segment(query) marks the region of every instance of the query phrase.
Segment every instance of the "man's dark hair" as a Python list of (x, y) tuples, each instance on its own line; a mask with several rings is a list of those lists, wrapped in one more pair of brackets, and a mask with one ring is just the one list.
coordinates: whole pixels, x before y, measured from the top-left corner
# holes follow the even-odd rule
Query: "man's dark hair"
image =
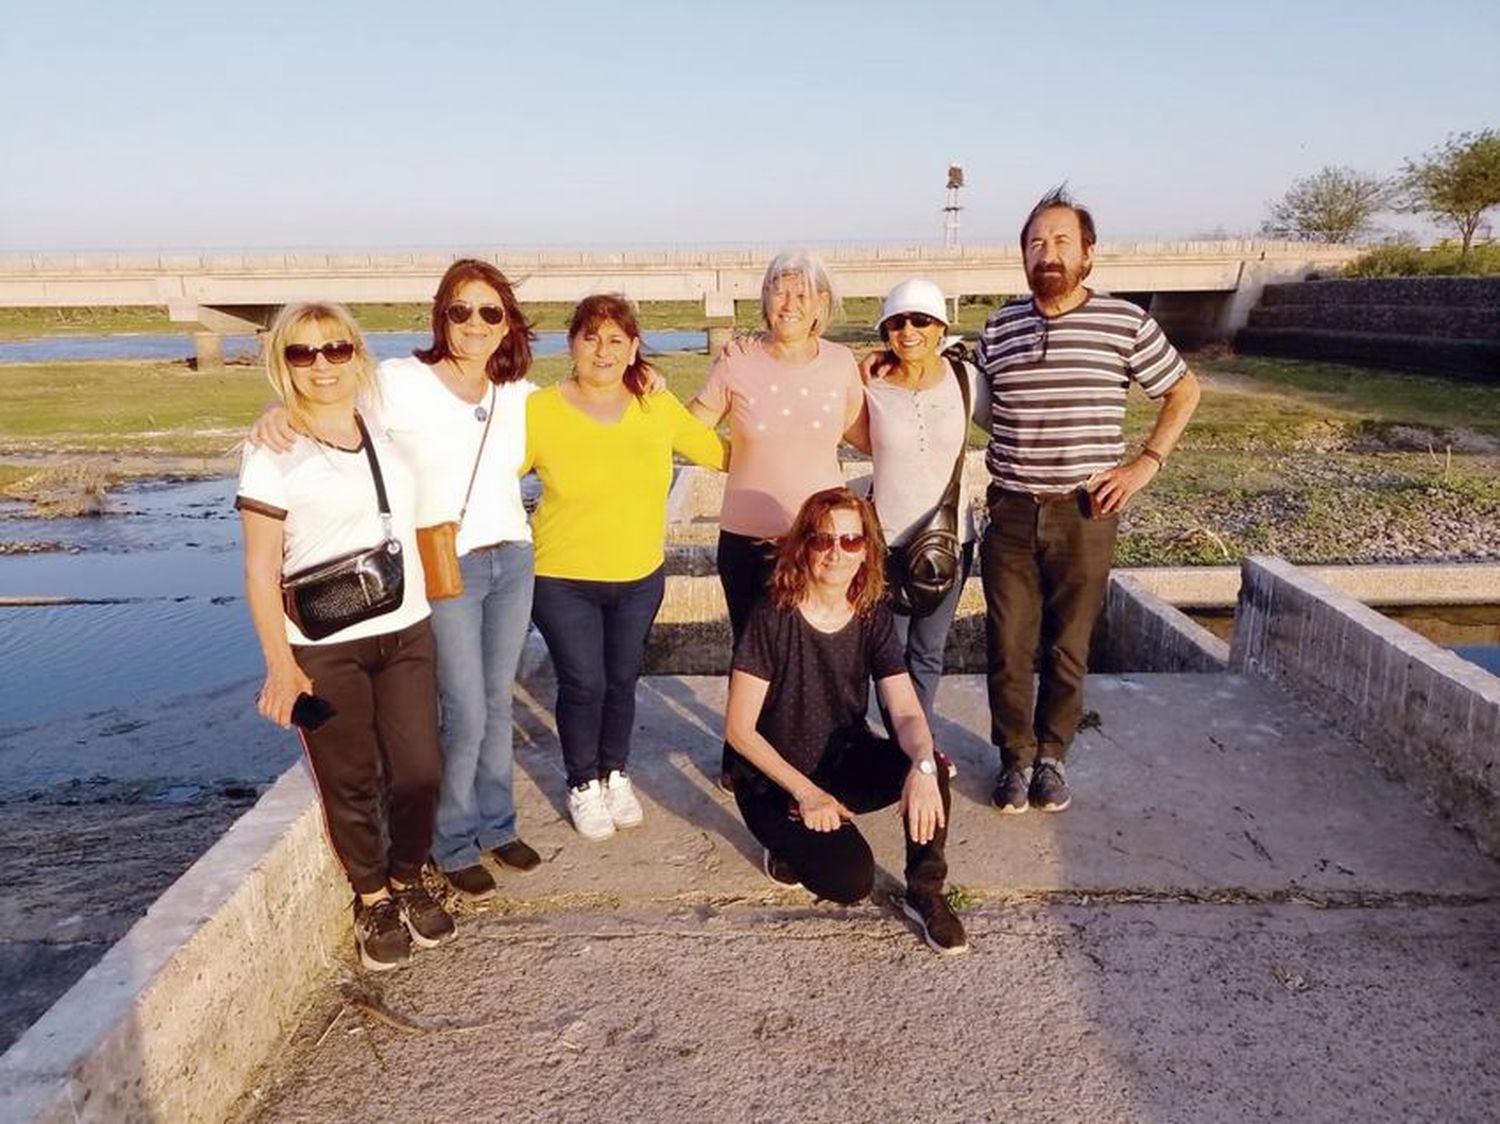
[(1096, 227), (1090, 211), (1072, 197), (1064, 183), (1048, 191), (1033, 207), (1022, 226), (1020, 234), (1020, 248), (1025, 252), (1030, 225), (1041, 213), (1053, 209), (1067, 209), (1074, 213), (1080, 226), (1082, 242), (1084, 250), (1092, 249), (1096, 241)]

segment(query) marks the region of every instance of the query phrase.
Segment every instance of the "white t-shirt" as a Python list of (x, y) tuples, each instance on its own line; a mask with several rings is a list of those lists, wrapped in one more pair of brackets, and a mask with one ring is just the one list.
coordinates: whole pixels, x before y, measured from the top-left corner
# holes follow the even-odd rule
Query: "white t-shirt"
[[(973, 364), (963, 364), (969, 384), (971, 413), (965, 418), (961, 391), (946, 358), (943, 378), (928, 389), (914, 390), (894, 385), (881, 378), (873, 379), (865, 388), (873, 462), (873, 497), (882, 529), (889, 544), (903, 546), (917, 526), (925, 524), (948, 486), (960, 448), (966, 444), (970, 417), (988, 421), (988, 391)], [(975, 536), (970, 497), (960, 481), (959, 540), (969, 543)]]
[[(346, 451), (300, 436), (286, 453), (277, 453), (265, 446), (245, 446), (235, 506), (284, 520), (282, 574), (290, 574), (350, 552), (371, 547), (383, 541), (384, 533), (373, 477), (364, 450)], [(294, 645), (337, 643), (399, 631), (426, 618), (430, 611), (425, 595), (424, 576), (415, 540), (415, 484), (410, 470), (373, 415), (366, 414), (366, 423), (380, 467), (392, 514), (392, 531), (403, 547), (403, 602), (395, 611), (369, 619), (317, 641), (306, 639), (289, 619), (285, 623), (289, 642)]]
[[(475, 406), (455, 396), (429, 366), (411, 357), (383, 361), (377, 369), (381, 411), (388, 433), (410, 465), (418, 483), (416, 526), (425, 526), (457, 520), (485, 430), (485, 420), (477, 415)], [(532, 534), (522, 502), (517, 472), (525, 453), (525, 399), (538, 388), (530, 380), (521, 379), (489, 389), (479, 405), (494, 414), (457, 543), (459, 555), (503, 541), (531, 541)]]

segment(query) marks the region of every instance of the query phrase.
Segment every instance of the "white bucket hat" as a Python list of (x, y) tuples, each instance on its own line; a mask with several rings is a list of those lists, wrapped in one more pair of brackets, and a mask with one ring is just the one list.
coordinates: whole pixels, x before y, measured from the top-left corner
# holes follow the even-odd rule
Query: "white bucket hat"
[(895, 285), (885, 299), (876, 328), (880, 330), (888, 319), (902, 313), (923, 313), (941, 322), (946, 329), (949, 323), (949, 316), (943, 292), (936, 284), (924, 278), (910, 278)]

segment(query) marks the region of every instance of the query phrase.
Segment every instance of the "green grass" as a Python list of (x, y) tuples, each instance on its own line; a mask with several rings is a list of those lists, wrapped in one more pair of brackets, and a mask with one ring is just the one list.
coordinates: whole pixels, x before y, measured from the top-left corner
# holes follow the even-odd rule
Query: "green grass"
[(232, 446), (271, 396), (270, 388), (258, 368), (232, 368), (224, 373), (200, 374), (181, 364), (128, 362), (21, 364), (0, 366), (0, 444), (11, 448), (137, 452), (167, 452), (205, 456), (223, 453)]
[(165, 308), (117, 307), (90, 308), (0, 308), (0, 340), (49, 336), (91, 335), (122, 333), (187, 333), (195, 330), (195, 325), (170, 322)]
[(4, 495), (12, 485), (23, 479), (34, 474), (36, 470), (29, 466), (0, 464), (0, 495)]
[(1500, 384), (1489, 384), (1337, 364), (1245, 356), (1217, 358), (1197, 357), (1192, 362), (1201, 370), (1248, 375), (1287, 394), (1291, 410), (1307, 413), (1322, 407), (1332, 416), (1379, 424), (1407, 424), (1443, 428), (1464, 428), (1500, 438)]
[[(1246, 376), (1206, 390), (1198, 412), (1166, 470), (1133, 502), (1121, 527), (1119, 565), (1226, 564), (1249, 552), (1276, 552), (1299, 562), (1363, 561), (1392, 556), (1431, 556), (1453, 549), (1488, 557), (1491, 528), (1500, 525), (1500, 454), (1447, 453), (1443, 444), (1459, 428), (1500, 437), (1500, 405), (1494, 388), (1322, 364), (1195, 356), (1194, 367)], [(253, 366), (200, 375), (181, 363), (120, 362), (0, 365), (0, 453), (134, 453), (141, 459), (131, 472), (149, 471), (153, 455), (223, 456), (272, 396), (261, 372)], [(676, 397), (687, 402), (701, 389), (709, 364), (704, 354), (676, 353), (654, 359)], [(1127, 412), (1127, 432), (1137, 443), (1156, 417), (1156, 405), (1136, 393)], [(554, 383), (569, 371), (566, 355), (538, 359), (531, 376), (542, 385)], [(0, 491), (34, 470), (26, 465), (0, 463)]]

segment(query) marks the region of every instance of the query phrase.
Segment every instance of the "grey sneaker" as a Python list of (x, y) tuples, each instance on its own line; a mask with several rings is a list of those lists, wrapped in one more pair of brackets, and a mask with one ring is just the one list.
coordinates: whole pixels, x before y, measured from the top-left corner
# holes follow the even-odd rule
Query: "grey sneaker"
[(1039, 760), (1029, 785), (1029, 801), (1031, 805), (1045, 812), (1055, 813), (1064, 811), (1071, 802), (1071, 794), (1067, 784), (1063, 764), (1055, 759), (1043, 757)]
[(1029, 767), (1008, 766), (1001, 772), (992, 795), (992, 801), (1002, 814), (1021, 814), (1028, 810), (1028, 795), (1032, 781), (1033, 769)]

